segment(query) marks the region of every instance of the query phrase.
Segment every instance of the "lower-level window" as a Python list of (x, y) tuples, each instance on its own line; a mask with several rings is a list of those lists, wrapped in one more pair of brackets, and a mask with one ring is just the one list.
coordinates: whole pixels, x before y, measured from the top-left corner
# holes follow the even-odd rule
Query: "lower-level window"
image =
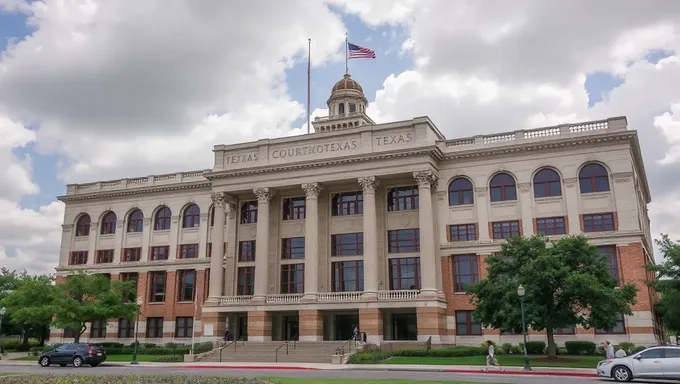
[(245, 295), (249, 296), (254, 294), (255, 267), (251, 266), (247, 267), (238, 267), (237, 286), (237, 295)]
[(88, 251), (74, 251), (72, 252), (71, 253), (71, 257), (70, 264), (73, 265), (82, 265), (87, 264), (88, 256)]
[(566, 234), (566, 230), (564, 217), (552, 217), (550, 218), (540, 218), (536, 219), (536, 223), (537, 233), (544, 236), (555, 235), (561, 235)]
[(418, 256), (413, 258), (394, 258), (390, 259), (390, 290), (406, 290), (421, 289), (421, 281), (419, 267), (420, 258)]
[(175, 324), (176, 324), (175, 331), (175, 337), (180, 338), (187, 338), (192, 337), (193, 329), (193, 317), (177, 317)]
[(568, 327), (557, 328), (552, 331), (556, 335), (571, 335), (575, 334), (575, 331), (573, 326), (570, 326)]
[(601, 255), (605, 257), (609, 266), (610, 270), (610, 274), (616, 279), (617, 283), (619, 282), (619, 275), (617, 255), (616, 245), (606, 245), (604, 246), (598, 246), (597, 248)]
[(521, 236), (520, 229), (520, 221), (504, 221), (502, 222), (495, 222), (492, 224), (493, 234), (493, 239), (499, 240), (501, 239), (505, 239), (516, 236)]
[(619, 316), (615, 325), (610, 329), (605, 330), (603, 329), (596, 329), (595, 332), (597, 334), (625, 334), (626, 330), (625, 329), (625, 325), (624, 318), (623, 314), (619, 314)]
[(118, 322), (118, 338), (134, 338), (134, 335), (135, 323), (131, 320), (121, 318)]
[(364, 287), (363, 270), (363, 261), (359, 260), (353, 261), (332, 262), (332, 291), (335, 292), (363, 291)]
[(281, 293), (283, 294), (304, 293), (304, 266), (303, 262), (298, 264), (286, 264), (281, 266)]
[(91, 322), (90, 329), (90, 338), (105, 338), (106, 336), (106, 321), (104, 320), (96, 320)]
[(588, 233), (589, 232), (595, 232), (614, 231), (615, 229), (613, 213), (604, 213), (600, 214), (591, 214), (583, 215), (583, 231)]
[(150, 317), (146, 319), (146, 338), (163, 338), (163, 317)]
[(473, 311), (455, 311), (456, 319), (456, 335), (481, 335), (482, 331), (481, 324), (473, 320), (472, 315)]

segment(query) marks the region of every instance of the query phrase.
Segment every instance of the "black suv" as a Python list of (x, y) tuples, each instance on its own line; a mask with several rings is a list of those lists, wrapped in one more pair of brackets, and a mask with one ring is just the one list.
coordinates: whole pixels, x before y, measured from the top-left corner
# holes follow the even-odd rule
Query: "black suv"
[(47, 367), (53, 364), (57, 364), (63, 367), (70, 364), (77, 368), (82, 367), (84, 363), (94, 367), (99, 365), (106, 360), (106, 354), (105, 350), (101, 345), (80, 343), (70, 343), (61, 345), (49, 351), (41, 353), (38, 360), (40, 366)]

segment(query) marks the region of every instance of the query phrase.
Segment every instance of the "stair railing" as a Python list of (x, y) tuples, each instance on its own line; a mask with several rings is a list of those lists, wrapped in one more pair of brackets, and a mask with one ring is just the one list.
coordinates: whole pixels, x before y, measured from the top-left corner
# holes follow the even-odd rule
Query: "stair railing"
[(287, 340), (282, 344), (278, 347), (276, 348), (275, 353), (275, 362), (278, 363), (278, 354), (279, 350), (285, 346), (286, 348), (286, 355), (290, 354), (289, 353), (289, 344), (291, 340), (293, 343), (293, 348), (295, 351), (296, 347), (296, 340), (298, 335), (296, 334)]
[(241, 336), (233, 341), (227, 342), (224, 346), (220, 348), (219, 353), (219, 358), (220, 364), (222, 361), (222, 354), (224, 350), (228, 347), (232, 345), (234, 346), (234, 350), (236, 351), (236, 348), (240, 342), (243, 347), (245, 347), (245, 342), (247, 338), (246, 336)]
[(352, 338), (348, 340), (341, 346), (337, 348), (336, 349), (336, 355), (344, 355), (345, 353), (345, 348), (347, 348), (347, 352), (351, 354), (351, 348), (353, 343), (354, 345), (355, 351), (357, 351), (357, 342), (354, 336)]

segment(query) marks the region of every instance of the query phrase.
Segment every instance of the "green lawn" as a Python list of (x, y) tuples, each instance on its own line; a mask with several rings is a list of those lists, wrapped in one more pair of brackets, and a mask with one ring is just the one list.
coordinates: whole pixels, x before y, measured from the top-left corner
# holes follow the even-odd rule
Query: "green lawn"
[[(128, 362), (132, 361), (132, 355), (108, 355), (106, 362)], [(137, 361), (142, 362), (152, 362), (156, 361), (157, 356), (153, 355), (137, 355)], [(25, 357), (16, 358), (12, 360), (29, 361), (38, 361), (38, 356), (23, 356)]]
[(476, 383), (460, 382), (424, 381), (402, 380), (387, 379), (385, 380), (357, 379), (316, 379), (280, 378), (269, 378), (263, 377), (259, 380), (268, 381), (274, 384), (474, 384)]
[(22, 373), (4, 372), (0, 372), (0, 377), (7, 376), (25, 375), (26, 375), (26, 373)]
[[(384, 362), (386, 364), (409, 364), (432, 365), (461, 365), (482, 366), (486, 364), (486, 356), (472, 356), (470, 357), (442, 358), (438, 357), (394, 357)], [(554, 367), (577, 368), (596, 368), (598, 362), (604, 359), (600, 356), (559, 356), (557, 360), (541, 361), (547, 356), (530, 356), (530, 365), (533, 367)], [(524, 366), (524, 357), (521, 355), (498, 355), (498, 362), (503, 366)]]

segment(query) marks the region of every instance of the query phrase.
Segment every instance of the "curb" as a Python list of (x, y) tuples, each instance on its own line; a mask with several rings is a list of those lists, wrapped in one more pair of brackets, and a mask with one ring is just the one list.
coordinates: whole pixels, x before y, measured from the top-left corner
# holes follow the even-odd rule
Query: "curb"
[(594, 373), (570, 372), (563, 372), (541, 371), (503, 371), (505, 372), (496, 371), (484, 372), (480, 370), (462, 369), (444, 369), (440, 372), (451, 373), (461, 373), (476, 374), (483, 373), (487, 374), (504, 375), (514, 375), (537, 376), (545, 376), (568, 377), (572, 377), (591, 378), (598, 377), (598, 375)]
[(210, 369), (245, 370), (283, 370), (300, 371), (304, 370), (308, 371), (317, 370), (323, 370), (318, 368), (305, 367), (287, 366), (259, 366), (249, 365), (243, 366), (231, 365), (227, 366), (209, 365), (185, 365), (183, 366), (168, 366), (168, 368), (177, 369)]

